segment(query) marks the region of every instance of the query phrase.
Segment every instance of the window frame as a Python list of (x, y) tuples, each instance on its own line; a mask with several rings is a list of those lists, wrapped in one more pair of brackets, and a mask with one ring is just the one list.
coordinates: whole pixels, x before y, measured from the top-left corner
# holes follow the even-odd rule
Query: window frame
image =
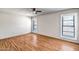
[[(60, 33), (62, 38), (68, 39), (77, 40), (77, 38), (78, 32), (77, 34), (78, 29), (78, 25), (77, 20), (78, 22), (77, 17), (77, 13), (70, 13), (68, 14), (62, 14), (61, 17), (60, 26), (60, 30), (61, 32)], [(62, 27), (63, 23), (63, 18), (64, 16), (68, 16), (69, 15), (73, 16), (75, 20), (72, 21), (75, 23), (74, 28), (74, 33), (75, 37), (69, 37), (61, 35), (63, 34), (63, 25)]]

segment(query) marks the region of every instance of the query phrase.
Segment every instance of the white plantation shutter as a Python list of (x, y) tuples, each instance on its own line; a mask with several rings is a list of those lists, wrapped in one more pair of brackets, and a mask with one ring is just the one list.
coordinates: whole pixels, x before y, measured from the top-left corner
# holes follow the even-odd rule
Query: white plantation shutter
[(62, 37), (63, 37), (67, 38), (65, 37), (70, 38), (74, 38), (75, 40), (76, 36), (76, 22), (77, 24), (76, 19), (77, 15), (75, 14), (66, 14), (68, 15), (63, 15), (61, 18), (61, 33)]

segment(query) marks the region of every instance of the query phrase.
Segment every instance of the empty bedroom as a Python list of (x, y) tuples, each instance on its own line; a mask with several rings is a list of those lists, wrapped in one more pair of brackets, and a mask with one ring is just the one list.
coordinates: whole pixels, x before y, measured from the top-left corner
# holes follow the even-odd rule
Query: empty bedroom
[(0, 51), (79, 51), (79, 8), (0, 8)]

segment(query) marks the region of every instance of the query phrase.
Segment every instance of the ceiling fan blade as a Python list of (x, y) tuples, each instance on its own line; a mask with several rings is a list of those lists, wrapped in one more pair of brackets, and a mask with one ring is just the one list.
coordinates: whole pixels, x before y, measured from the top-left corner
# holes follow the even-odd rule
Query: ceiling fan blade
[(34, 11), (36, 11), (36, 9), (34, 8), (31, 9)]
[(35, 11), (38, 12), (43, 12), (41, 11)]

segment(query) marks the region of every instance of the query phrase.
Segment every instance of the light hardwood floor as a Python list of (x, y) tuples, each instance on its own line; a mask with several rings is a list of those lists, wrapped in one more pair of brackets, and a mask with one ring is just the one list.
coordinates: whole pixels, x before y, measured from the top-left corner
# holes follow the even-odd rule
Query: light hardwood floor
[(29, 33), (29, 34), (18, 36), (10, 38), (0, 40), (0, 51), (79, 51), (79, 45), (77, 44), (64, 41), (53, 38), (51, 38), (40, 35), (32, 33)]

